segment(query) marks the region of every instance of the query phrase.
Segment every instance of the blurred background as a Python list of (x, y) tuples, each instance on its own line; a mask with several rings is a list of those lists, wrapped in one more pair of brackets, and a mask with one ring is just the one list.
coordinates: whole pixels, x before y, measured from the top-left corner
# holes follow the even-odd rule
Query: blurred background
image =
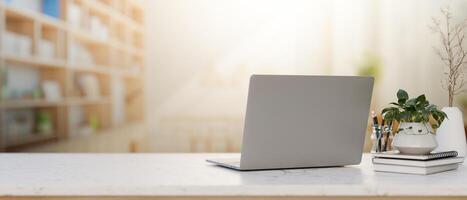
[[(440, 46), (439, 37), (429, 29), (433, 17), (441, 18), (440, 8), (450, 7), (455, 23), (467, 19), (467, 1), (463, 0), (224, 0), (1, 0), (0, 7), (0, 151), (12, 152), (236, 152), (240, 151), (249, 75), (254, 74), (355, 75), (370, 75), (376, 78), (371, 108), (378, 111), (394, 100), (396, 91), (401, 87), (413, 95), (426, 94), (429, 100), (440, 107), (448, 106), (447, 92), (440, 86), (443, 75), (443, 64), (432, 48)], [(455, 106), (464, 107), (466, 99), (461, 95), (456, 98)]]

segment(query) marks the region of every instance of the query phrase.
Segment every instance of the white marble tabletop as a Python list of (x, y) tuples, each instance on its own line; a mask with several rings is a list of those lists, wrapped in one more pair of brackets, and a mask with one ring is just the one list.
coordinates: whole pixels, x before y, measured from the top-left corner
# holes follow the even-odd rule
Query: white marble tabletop
[(425, 176), (421, 175), (410, 175), (374, 172), (370, 163), (370, 156), (364, 155), (361, 165), (333, 168), (323, 168), (241, 172), (215, 166), (206, 162), (205, 158), (234, 157), (238, 154), (0, 154), (0, 196), (131, 196), (309, 196), (426, 196), (430, 195), (443, 196), (467, 196), (467, 169), (464, 164), (458, 170)]

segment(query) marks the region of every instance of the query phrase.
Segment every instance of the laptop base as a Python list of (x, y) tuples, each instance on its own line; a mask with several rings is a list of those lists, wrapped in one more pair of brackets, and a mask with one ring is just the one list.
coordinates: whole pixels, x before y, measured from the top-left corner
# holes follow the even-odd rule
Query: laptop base
[(225, 158), (223, 159), (207, 159), (206, 161), (220, 166), (229, 168), (237, 170), (241, 170), (240, 167), (240, 158), (231, 158), (227, 159)]

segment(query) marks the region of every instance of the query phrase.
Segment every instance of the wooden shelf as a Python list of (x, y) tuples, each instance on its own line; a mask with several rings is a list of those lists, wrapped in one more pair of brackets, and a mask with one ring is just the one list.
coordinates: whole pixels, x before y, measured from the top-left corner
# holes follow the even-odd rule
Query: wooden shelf
[(7, 15), (9, 15), (20, 18), (25, 18), (31, 20), (33, 20), (46, 25), (55, 27), (59, 29), (64, 29), (67, 27), (66, 23), (62, 20), (51, 17), (43, 14), (28, 10), (17, 8), (6, 5), (5, 5), (4, 1), (0, 1), (0, 7), (4, 8)]
[[(32, 11), (25, 10), (5, 5), (2, 6), (6, 9), (6, 13), (19, 18), (24, 18), (30, 20), (36, 20), (41, 23), (50, 26), (54, 27), (58, 29), (62, 29), (67, 31), (74, 36), (79, 39), (88, 42), (107, 46), (122, 49), (132, 49), (131, 45), (116, 42), (116, 39), (112, 39), (104, 40), (97, 39), (87, 31), (79, 28), (73, 27), (68, 25), (62, 20), (50, 17), (46, 15), (36, 13)], [(132, 27), (138, 27), (133, 30), (142, 33), (144, 29), (130, 20), (132, 19), (124, 19), (118, 16), (110, 10), (101, 8), (98, 9), (106, 10), (105, 12), (112, 16), (121, 21), (125, 22)], [(96, 1), (86, 0), (85, 5), (95, 8), (94, 6), (99, 7), (103, 7), (102, 3)]]
[(23, 100), (19, 99), (21, 100), (4, 100), (0, 101), (0, 108), (7, 109), (27, 108), (38, 107), (50, 107), (63, 106), (65, 102), (66, 101), (56, 101), (58, 102), (43, 100)]
[(70, 105), (90, 105), (109, 104), (111, 103), (110, 98), (106, 97), (104, 97), (97, 99), (88, 99), (84, 97), (83, 98), (79, 97), (71, 97), (65, 99), (61, 101), (57, 101), (37, 100), (6, 100), (0, 101), (0, 108), (7, 109), (29, 108), (38, 107), (54, 107)]
[(114, 9), (111, 8), (103, 3), (99, 1), (93, 0), (81, 0), (82, 4), (86, 7), (90, 9), (97, 10), (95, 11), (100, 12), (120, 22), (124, 23), (132, 29), (138, 32), (143, 32), (144, 30), (143, 26), (134, 21), (129, 17), (125, 15), (120, 14), (119, 12)]
[(92, 72), (104, 74), (108, 74), (112, 71), (121, 71), (121, 69), (115, 69), (108, 66), (99, 65), (93, 64), (68, 64), (65, 60), (53, 59), (47, 59), (35, 56), (26, 56), (28, 57), (13, 55), (14, 54), (0, 53), (0, 58), (3, 58), (7, 62), (22, 64), (29, 66), (43, 67), (60, 68), (69, 68), (73, 70), (79, 71)]
[[(55, 139), (65, 138), (70, 135), (72, 130), (68, 130), (70, 108), (75, 106), (82, 107), (88, 115), (96, 115), (101, 126), (100, 131), (120, 125), (112, 121), (113, 102), (115, 97), (112, 81), (122, 81), (125, 92), (121, 100), (125, 102), (123, 110), (131, 114), (124, 114), (131, 117), (125, 123), (136, 121), (143, 122), (144, 76), (144, 25), (143, 13), (144, 7), (140, 1), (126, 0), (119, 7), (116, 0), (70, 0), (61, 2), (65, 15), (56, 18), (32, 11), (11, 6), (0, 0), (0, 9), (4, 12), (0, 17), (0, 42), (8, 30), (10, 38), (29, 38), (31, 42), (31, 51), (2, 48), (10, 51), (0, 52), (0, 73), (7, 68), (21, 67), (34, 69), (22, 69), (18, 71), (34, 74), (40, 78), (35, 81), (41, 84), (45, 81), (54, 81), (59, 84), (60, 90), (63, 97), (60, 101), (49, 101), (42, 99), (0, 99), (0, 119), (4, 119), (5, 115), (25, 111), (51, 113), (53, 121), (55, 133), (51, 135), (32, 134), (21, 138), (17, 138), (9, 144), (0, 144), (0, 150), (8, 150), (27, 145)], [(102, 98), (90, 99), (81, 96), (83, 92), (79, 82), (82, 75), (89, 76), (95, 76), (98, 82)], [(67, 7), (72, 3), (78, 4), (82, 13), (80, 26), (73, 26), (69, 19), (65, 20)], [(92, 16), (96, 17), (108, 28), (109, 34), (108, 38), (95, 36), (90, 29)], [(33, 90), (40, 90), (42, 86), (38, 85), (30, 91), (20, 91), (18, 96), (31, 96)], [(0, 128), (0, 137), (5, 138), (8, 134), (5, 129)], [(129, 96), (127, 88), (131, 88), (133, 101), (127, 101)], [(79, 64), (74, 62), (85, 60), (96, 64)], [(3, 74), (0, 78), (0, 84), (6, 83), (9, 79), (4, 79)], [(70, 53), (70, 48), (74, 48), (76, 45), (77, 52)], [(50, 50), (49, 46), (53, 46), (53, 51)], [(23, 55), (29, 56), (19, 56), (19, 51)]]
[(69, 68), (75, 71), (82, 72), (87, 72), (101, 74), (108, 74), (113, 70), (108, 67), (96, 65), (87, 65), (73, 64), (69, 64), (68, 67)]
[(109, 47), (115, 45), (109, 40), (105, 40), (99, 39), (85, 31), (86, 30), (78, 29), (80, 28), (69, 27), (68, 29), (69, 33), (77, 39), (81, 41), (86, 43), (90, 43)]
[(57, 138), (57, 136), (56, 135), (52, 133), (45, 135), (34, 133), (35, 134), (30, 134), (25, 136), (15, 137), (16, 138), (12, 140), (14, 141), (8, 141), (5, 146), (8, 150), (8, 148), (12, 148), (19, 147), (19, 146), (33, 144), (41, 142), (49, 141)]
[(81, 3), (89, 9), (96, 12), (101, 14), (107, 17), (111, 17), (112, 12), (110, 8), (106, 5), (99, 1), (93, 0), (85, 0)]
[(101, 97), (103, 98), (96, 99), (78, 98), (69, 98), (66, 100), (66, 104), (69, 105), (77, 106), (78, 105), (94, 105), (105, 104), (109, 104), (111, 103), (110, 98), (106, 97)]
[[(133, 20), (129, 16), (122, 15), (113, 9), (110, 8), (106, 5), (101, 2), (94, 0), (82, 0), (82, 4), (86, 6), (87, 8), (92, 9), (125, 24), (135, 31), (142, 33), (144, 32), (144, 26)], [(7, 5), (2, 1), (0, 3), (0, 7), (4, 8), (6, 12), (18, 17), (32, 19), (48, 25), (63, 29), (70, 28), (64, 20), (58, 19), (45, 15), (41, 13), (37, 13), (33, 11), (12, 7)]]
[(45, 67), (60, 68), (64, 68), (66, 65), (66, 61), (62, 60), (52, 59), (46, 59), (35, 56), (23, 57), (25, 56), (19, 56), (5, 53), (0, 55), (6, 62), (10, 62), (14, 63), (23, 64), (29, 66)]

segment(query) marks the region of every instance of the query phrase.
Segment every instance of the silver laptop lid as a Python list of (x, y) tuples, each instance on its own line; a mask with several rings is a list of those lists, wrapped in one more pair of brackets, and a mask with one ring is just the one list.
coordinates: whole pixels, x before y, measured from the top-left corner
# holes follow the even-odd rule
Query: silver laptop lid
[(264, 169), (314, 167), (327, 166), (340, 166), (360, 163), (373, 87), (373, 77), (327, 76), (262, 75), (252, 75), (250, 81), (241, 157), (241, 169)]

